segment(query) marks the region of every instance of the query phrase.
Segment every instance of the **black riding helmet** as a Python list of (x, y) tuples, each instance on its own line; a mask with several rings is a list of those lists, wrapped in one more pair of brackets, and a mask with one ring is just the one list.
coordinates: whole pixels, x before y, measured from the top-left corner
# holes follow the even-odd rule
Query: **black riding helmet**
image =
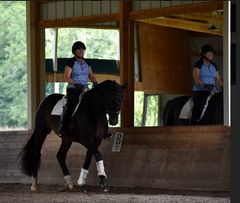
[(75, 56), (75, 52), (77, 49), (81, 49), (86, 50), (86, 47), (84, 43), (80, 41), (76, 41), (72, 46), (72, 52)]
[(206, 44), (202, 46), (200, 53), (201, 56), (203, 56), (208, 52), (210, 51), (215, 52), (215, 51), (212, 47), (211, 45), (207, 44)]

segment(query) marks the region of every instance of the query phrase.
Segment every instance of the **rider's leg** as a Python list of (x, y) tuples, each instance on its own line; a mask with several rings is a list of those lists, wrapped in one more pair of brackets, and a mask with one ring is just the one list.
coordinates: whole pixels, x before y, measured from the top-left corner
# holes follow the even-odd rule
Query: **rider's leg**
[(209, 92), (205, 91), (194, 91), (193, 94), (193, 102), (194, 104), (192, 112), (191, 120), (191, 124), (194, 125), (198, 125), (199, 123), (198, 119), (199, 119), (204, 106), (208, 95), (209, 95)]
[(67, 91), (67, 103), (64, 108), (64, 110), (61, 117), (60, 122), (59, 131), (61, 135), (67, 134), (68, 132), (68, 125), (71, 119), (71, 117), (78, 102), (79, 96), (81, 92), (78, 90), (74, 88), (68, 88)]

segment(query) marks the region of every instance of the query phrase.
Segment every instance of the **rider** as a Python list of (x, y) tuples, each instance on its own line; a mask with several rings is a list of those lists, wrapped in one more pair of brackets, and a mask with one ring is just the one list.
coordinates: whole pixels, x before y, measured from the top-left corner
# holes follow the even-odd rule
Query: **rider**
[(198, 124), (198, 119), (199, 119), (207, 98), (208, 97), (210, 92), (215, 90), (213, 89), (217, 87), (218, 89), (222, 88), (223, 84), (222, 78), (221, 77), (218, 71), (216, 64), (212, 62), (213, 58), (215, 52), (211, 45), (207, 44), (205, 44), (201, 49), (200, 54), (200, 58), (195, 64), (193, 68), (193, 78), (194, 82), (193, 91), (193, 98), (194, 106), (192, 112), (191, 123), (194, 124)]
[(84, 54), (86, 49), (86, 47), (84, 43), (80, 41), (76, 41), (72, 46), (72, 52), (74, 56), (68, 60), (66, 67), (65, 65), (64, 76), (64, 77), (67, 83), (68, 81), (67, 92), (67, 103), (62, 114), (60, 122), (59, 131), (60, 135), (63, 135), (68, 133), (68, 125), (75, 108), (79, 100), (79, 97), (82, 92), (87, 88), (87, 84), (89, 80), (93, 83), (93, 87), (98, 84), (98, 83), (92, 71), (91, 66), (88, 65), (84, 58)]

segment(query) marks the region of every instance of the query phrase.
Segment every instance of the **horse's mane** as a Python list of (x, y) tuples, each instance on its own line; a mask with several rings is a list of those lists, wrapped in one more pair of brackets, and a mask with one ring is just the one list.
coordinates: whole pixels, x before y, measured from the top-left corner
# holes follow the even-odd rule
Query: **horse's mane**
[(108, 80), (106, 80), (102, 82), (95, 86), (97, 87), (93, 88), (93, 89), (97, 88), (95, 89), (102, 88), (104, 88), (102, 87), (109, 89), (111, 89), (112, 87), (113, 91), (117, 83), (115, 82), (117, 81)]
[(106, 80), (102, 82), (97, 85), (93, 88), (86, 92), (85, 96), (88, 97), (96, 94), (96, 92), (98, 92), (100, 90), (104, 90), (115, 91), (116, 85), (117, 84), (116, 81), (108, 80)]

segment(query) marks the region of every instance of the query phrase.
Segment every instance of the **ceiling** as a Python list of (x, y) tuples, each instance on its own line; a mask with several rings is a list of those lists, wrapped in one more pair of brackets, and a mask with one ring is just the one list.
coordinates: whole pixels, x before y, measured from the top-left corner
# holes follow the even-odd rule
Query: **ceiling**
[(179, 15), (175, 15), (160, 17), (144, 19), (140, 19), (137, 21), (151, 24), (168, 27), (187, 30), (197, 32), (205, 33), (214, 35), (223, 36), (223, 10), (216, 10), (214, 11), (202, 13), (194, 13)]

